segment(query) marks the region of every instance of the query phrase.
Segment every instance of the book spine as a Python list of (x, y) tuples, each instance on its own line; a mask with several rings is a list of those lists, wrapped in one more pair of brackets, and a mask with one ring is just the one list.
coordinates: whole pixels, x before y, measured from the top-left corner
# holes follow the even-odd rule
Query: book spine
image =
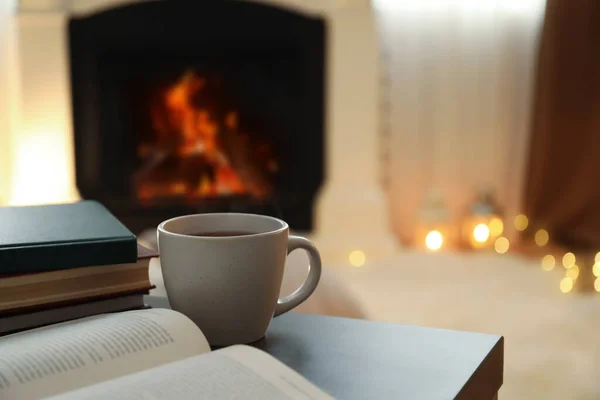
[(137, 242), (134, 235), (130, 238), (122, 238), (98, 241), (63, 243), (55, 245), (50, 244), (35, 246), (28, 246), (0, 249), (0, 274), (6, 274), (36, 272), (42, 272), (90, 266), (119, 264), (124, 263), (137, 263)]

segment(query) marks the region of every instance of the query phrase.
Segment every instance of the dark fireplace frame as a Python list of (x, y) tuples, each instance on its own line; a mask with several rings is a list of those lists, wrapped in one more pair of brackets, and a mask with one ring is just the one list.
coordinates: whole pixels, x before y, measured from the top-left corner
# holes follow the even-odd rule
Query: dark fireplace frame
[[(325, 140), (324, 136), (325, 114), (326, 25), (322, 18), (303, 14), (290, 9), (241, 0), (161, 0), (134, 3), (105, 10), (86, 16), (75, 16), (69, 19), (68, 35), (76, 174), (76, 183), (82, 197), (101, 201), (134, 232), (154, 227), (162, 220), (184, 214), (207, 212), (254, 212), (282, 217), (288, 221), (292, 230), (311, 231), (313, 227), (313, 203), (325, 178)], [(266, 203), (246, 198), (220, 198), (191, 205), (182, 204), (165, 206), (145, 207), (133, 201), (124, 181), (114, 178), (124, 175), (128, 167), (126, 149), (117, 144), (131, 140), (111, 133), (105, 123), (106, 117), (100, 109), (100, 99), (105, 78), (101, 78), (102, 60), (107, 54), (175, 49), (203, 47), (225, 51), (240, 49), (247, 51), (284, 48), (295, 52), (299, 58), (298, 85), (302, 87), (302, 95), (295, 100), (299, 115), (292, 123), (291, 136), (290, 165), (274, 200)], [(111, 157), (118, 160), (116, 164), (110, 161)]]

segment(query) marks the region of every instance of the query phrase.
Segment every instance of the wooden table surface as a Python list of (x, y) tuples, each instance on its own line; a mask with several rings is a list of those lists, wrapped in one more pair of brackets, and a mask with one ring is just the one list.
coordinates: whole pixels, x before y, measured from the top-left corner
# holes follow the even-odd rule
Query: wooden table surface
[[(495, 399), (503, 381), (504, 340), (502, 336), (429, 328), (291, 312), (274, 319), (268, 329), (266, 338), (254, 345), (266, 351), (304, 376), (329, 394), (340, 399), (396, 399), (419, 400), (477, 399), (488, 400)], [(166, 299), (149, 296), (148, 304), (154, 307), (169, 307)]]

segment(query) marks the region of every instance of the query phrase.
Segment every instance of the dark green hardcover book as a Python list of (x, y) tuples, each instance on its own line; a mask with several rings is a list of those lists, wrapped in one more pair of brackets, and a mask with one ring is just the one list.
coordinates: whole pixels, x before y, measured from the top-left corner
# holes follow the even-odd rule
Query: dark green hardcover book
[(125, 263), (135, 263), (137, 259), (137, 237), (119, 221), (102, 205), (95, 201), (85, 200), (76, 203), (35, 206), (9, 207), (0, 207), (0, 274), (29, 273), (89, 266)]

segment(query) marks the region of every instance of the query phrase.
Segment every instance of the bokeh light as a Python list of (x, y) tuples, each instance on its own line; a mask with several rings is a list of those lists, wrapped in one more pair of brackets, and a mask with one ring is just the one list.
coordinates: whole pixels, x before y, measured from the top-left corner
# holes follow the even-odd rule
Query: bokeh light
[(569, 252), (565, 254), (562, 259), (562, 263), (565, 268), (571, 268), (574, 264), (575, 266), (576, 259), (575, 255), (571, 252)]
[(497, 237), (501, 235), (502, 235), (504, 226), (503, 222), (500, 218), (494, 217), (496, 218), (492, 218), (488, 224), (489, 232), (492, 237)]
[(482, 223), (475, 226), (473, 233), (474, 240), (479, 243), (485, 243), (488, 239), (490, 235), (490, 231), (487, 225)]
[(569, 293), (573, 288), (573, 281), (571, 278), (567, 277), (566, 277), (562, 279), (560, 283), (560, 288), (561, 292), (565, 293)]
[(431, 250), (435, 251), (439, 250), (442, 246), (443, 242), (443, 237), (442, 235), (439, 231), (435, 230), (434, 231), (430, 231), (426, 236), (425, 241), (426, 247)]
[(520, 214), (516, 216), (514, 220), (514, 224), (515, 228), (519, 231), (524, 231), (528, 226), (529, 222), (528, 217), (522, 214)]
[(354, 250), (356, 251), (352, 251), (349, 255), (349, 261), (352, 266), (357, 267), (363, 267), (366, 261), (366, 256), (364, 252), (359, 250)]
[(504, 237), (500, 237), (496, 239), (495, 244), (495, 249), (497, 253), (502, 254), (506, 253), (508, 250), (510, 246), (509, 240)]
[(542, 269), (546, 271), (550, 271), (551, 270), (555, 267), (556, 261), (554, 256), (549, 254), (545, 255), (542, 259)]
[(573, 265), (572, 267), (567, 270), (566, 275), (568, 277), (572, 279), (572, 280), (576, 280), (578, 278), (580, 271), (578, 266), (577, 265)]
[(549, 243), (549, 236), (548, 232), (544, 229), (539, 229), (535, 234), (535, 241), (538, 246), (542, 247)]

